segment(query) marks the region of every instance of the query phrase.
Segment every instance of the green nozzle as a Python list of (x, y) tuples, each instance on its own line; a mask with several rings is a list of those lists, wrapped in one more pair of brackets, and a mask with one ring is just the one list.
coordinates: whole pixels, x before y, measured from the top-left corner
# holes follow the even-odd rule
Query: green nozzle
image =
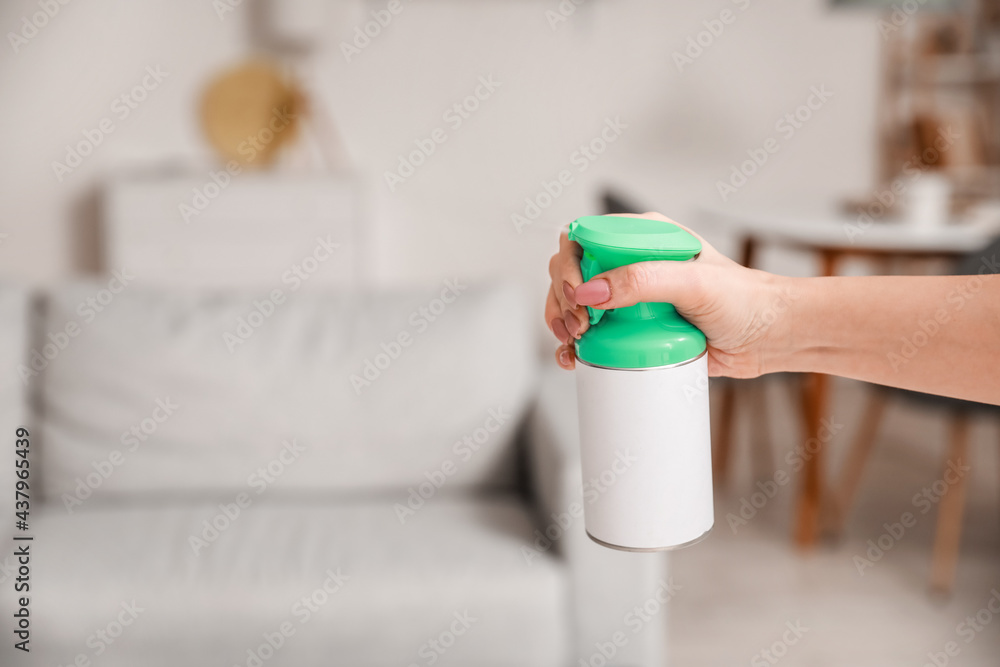
[[(588, 307), (591, 327), (575, 344), (577, 357), (586, 363), (609, 368), (650, 368), (681, 363), (697, 357), (706, 350), (705, 335), (677, 313), (670, 303), (639, 303), (632, 306), (607, 311)], [(701, 243), (696, 237), (673, 223), (645, 218), (614, 216), (589, 216), (576, 219), (569, 227), (569, 239), (580, 244), (584, 251), (581, 266), (584, 282), (603, 272), (629, 264), (648, 261), (685, 261), (694, 259), (701, 252)]]

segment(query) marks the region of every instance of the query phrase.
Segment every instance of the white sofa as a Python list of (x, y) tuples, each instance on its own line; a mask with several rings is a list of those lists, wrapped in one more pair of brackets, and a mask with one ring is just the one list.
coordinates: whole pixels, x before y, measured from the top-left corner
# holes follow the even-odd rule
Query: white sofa
[[(268, 292), (169, 290), (130, 285), (88, 321), (79, 305), (107, 286), (105, 280), (62, 287), (32, 298), (13, 288), (0, 289), (0, 361), (2, 365), (0, 436), (11, 446), (15, 424), (25, 423), (32, 433), (31, 653), (13, 650), (9, 630), (0, 652), (2, 665), (290, 665), (410, 666), (663, 665), (667, 605), (653, 604), (653, 616), (639, 623), (636, 611), (665, 591), (665, 559), (662, 555), (618, 553), (593, 545), (566, 509), (582, 501), (571, 374), (538, 370), (526, 298), (504, 286), (467, 287), (431, 322), (418, 323), (420, 308), (435, 302), (445, 287), (404, 293), (315, 291), (290, 294), (231, 352), (224, 337)], [(20, 368), (72, 320), (81, 328), (26, 385), (17, 379)], [(3, 551), (11, 544), (13, 457), (8, 446), (0, 460)], [(10, 555), (0, 565), (4, 619), (13, 611)], [(368, 361), (380, 369), (368, 386), (356, 382)], [(392, 359), (401, 332), (411, 336)], [(556, 538), (551, 544), (538, 537), (547, 529)], [(427, 499), (407, 501), (422, 489)]]

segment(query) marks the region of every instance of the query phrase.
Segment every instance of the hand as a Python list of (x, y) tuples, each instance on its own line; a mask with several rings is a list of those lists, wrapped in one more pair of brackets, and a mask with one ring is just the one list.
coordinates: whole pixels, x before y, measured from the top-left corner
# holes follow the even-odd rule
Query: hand
[[(567, 370), (575, 367), (574, 341), (590, 328), (586, 305), (607, 309), (630, 306), (638, 302), (667, 302), (673, 304), (681, 315), (705, 333), (708, 341), (708, 369), (711, 376), (754, 377), (767, 372), (768, 360), (782, 349), (789, 334), (785, 316), (793, 296), (779, 277), (744, 267), (720, 254), (700, 237), (703, 248), (697, 259), (688, 262), (655, 261), (632, 264), (605, 272), (584, 283), (579, 265), (583, 250), (563, 232), (560, 238), (560, 249), (550, 260), (549, 270), (552, 282), (545, 309), (546, 323), (561, 344), (556, 353), (558, 364)], [(648, 213), (637, 217), (671, 221), (660, 214)]]

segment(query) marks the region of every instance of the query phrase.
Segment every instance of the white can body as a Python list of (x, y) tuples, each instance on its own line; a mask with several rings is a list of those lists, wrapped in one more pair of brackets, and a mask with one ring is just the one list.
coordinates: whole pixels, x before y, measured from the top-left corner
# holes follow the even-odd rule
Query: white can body
[(607, 369), (577, 361), (576, 374), (583, 467), (585, 527), (591, 538), (605, 546), (627, 550), (650, 551), (678, 548), (698, 541), (710, 531), (714, 522), (707, 358), (705, 354), (684, 364), (656, 369)]

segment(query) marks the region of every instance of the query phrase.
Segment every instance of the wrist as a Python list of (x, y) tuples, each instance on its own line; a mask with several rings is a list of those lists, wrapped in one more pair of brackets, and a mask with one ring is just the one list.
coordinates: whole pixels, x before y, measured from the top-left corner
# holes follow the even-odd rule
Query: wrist
[(808, 333), (803, 330), (802, 323), (810, 317), (805, 313), (808, 304), (806, 293), (809, 288), (808, 279), (787, 277), (764, 273), (766, 301), (761, 305), (760, 321), (766, 328), (761, 345), (760, 364), (762, 373), (802, 371), (805, 357), (810, 346)]
[(841, 297), (834, 281), (841, 280), (836, 278), (812, 277), (799, 278), (777, 277), (776, 286), (788, 306), (780, 318), (780, 323), (777, 327), (779, 334), (769, 352), (768, 372), (829, 372), (829, 367), (836, 367), (838, 357), (843, 350), (842, 345), (844, 320), (831, 316), (831, 313), (846, 313), (846, 308), (837, 302)]

